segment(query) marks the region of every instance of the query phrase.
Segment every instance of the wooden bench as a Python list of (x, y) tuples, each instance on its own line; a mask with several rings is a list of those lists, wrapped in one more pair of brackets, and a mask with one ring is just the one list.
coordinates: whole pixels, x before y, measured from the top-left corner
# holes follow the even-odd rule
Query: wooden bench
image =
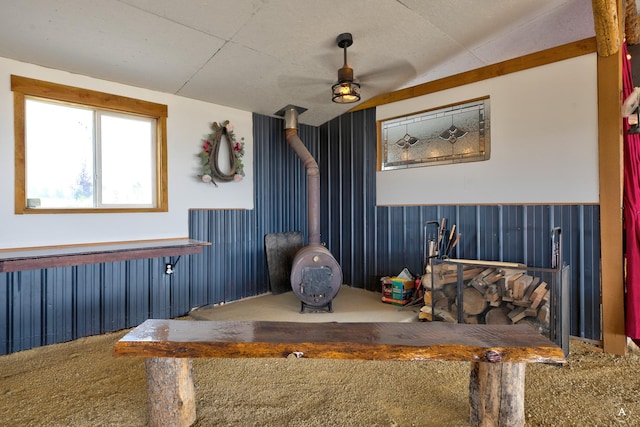
[(248, 321), (196, 321), (151, 319), (146, 321), (125, 335), (115, 346), (114, 356), (145, 357), (149, 411), (149, 424), (153, 426), (189, 426), (196, 421), (195, 394), (191, 370), (191, 358), (278, 358), (292, 355), (309, 358), (418, 361), (448, 361), (471, 362), (469, 396), (471, 425), (490, 425), (513, 426), (524, 425), (524, 401), (525, 363), (546, 363), (561, 364), (566, 362), (562, 349), (527, 325), (482, 325), (435, 323), (315, 323)]

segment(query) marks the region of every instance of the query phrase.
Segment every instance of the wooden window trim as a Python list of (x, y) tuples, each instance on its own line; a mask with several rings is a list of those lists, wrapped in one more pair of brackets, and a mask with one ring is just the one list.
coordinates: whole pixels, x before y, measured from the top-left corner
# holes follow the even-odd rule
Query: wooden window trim
[[(166, 131), (168, 109), (166, 105), (85, 89), (48, 82), (19, 76), (11, 75), (11, 88), (14, 93), (15, 175), (14, 191), (15, 197), (15, 214), (87, 213), (124, 213), (147, 212), (168, 212), (168, 180), (167, 165), (168, 161)], [(156, 156), (156, 208), (87, 208), (49, 209), (43, 208), (31, 209), (26, 206), (25, 134), (25, 99), (28, 96), (34, 97), (77, 105), (147, 117), (156, 119)]]

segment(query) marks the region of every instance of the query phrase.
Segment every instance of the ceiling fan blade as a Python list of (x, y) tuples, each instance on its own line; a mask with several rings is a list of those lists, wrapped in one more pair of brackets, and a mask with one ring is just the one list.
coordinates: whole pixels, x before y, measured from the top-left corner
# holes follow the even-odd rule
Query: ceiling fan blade
[(385, 80), (389, 79), (399, 81), (407, 81), (416, 77), (417, 73), (413, 65), (406, 60), (400, 60), (376, 69), (374, 69), (364, 73), (356, 73), (356, 80), (363, 83), (370, 82), (377, 80)]
[(282, 88), (301, 87), (314, 87), (325, 86), (330, 88), (333, 83), (332, 81), (324, 78), (320, 78), (312, 77), (300, 76), (282, 75), (277, 77), (277, 81), (278, 87)]

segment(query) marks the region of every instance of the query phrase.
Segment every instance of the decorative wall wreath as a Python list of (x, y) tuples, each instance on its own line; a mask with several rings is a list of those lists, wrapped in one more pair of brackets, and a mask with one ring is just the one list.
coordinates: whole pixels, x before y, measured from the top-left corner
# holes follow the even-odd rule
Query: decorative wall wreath
[[(217, 187), (216, 181), (220, 182), (241, 181), (244, 176), (244, 166), (242, 160), (244, 153), (244, 137), (237, 141), (233, 130), (233, 126), (227, 120), (221, 123), (213, 122), (211, 126), (212, 132), (203, 143), (202, 150), (198, 155), (201, 160), (201, 173), (197, 175), (204, 183), (212, 183)], [(220, 170), (219, 163), (219, 154), (221, 145), (226, 142), (228, 148), (230, 169), (227, 173)]]

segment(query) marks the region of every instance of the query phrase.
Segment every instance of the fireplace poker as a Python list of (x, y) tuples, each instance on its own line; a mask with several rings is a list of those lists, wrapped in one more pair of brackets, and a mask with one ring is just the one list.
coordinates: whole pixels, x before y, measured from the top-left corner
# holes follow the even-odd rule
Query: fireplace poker
[(447, 253), (447, 257), (449, 256), (449, 252), (453, 250), (457, 245), (458, 244), (461, 237), (461, 233), (458, 233), (458, 234), (452, 244)]
[[(436, 220), (433, 220), (425, 222), (424, 227), (424, 236), (423, 259), (423, 274), (426, 270), (427, 265), (430, 261), (429, 260), (437, 256), (437, 248), (436, 246), (439, 239), (439, 229), (440, 223)], [(429, 226), (435, 226), (433, 235), (429, 233)]]

